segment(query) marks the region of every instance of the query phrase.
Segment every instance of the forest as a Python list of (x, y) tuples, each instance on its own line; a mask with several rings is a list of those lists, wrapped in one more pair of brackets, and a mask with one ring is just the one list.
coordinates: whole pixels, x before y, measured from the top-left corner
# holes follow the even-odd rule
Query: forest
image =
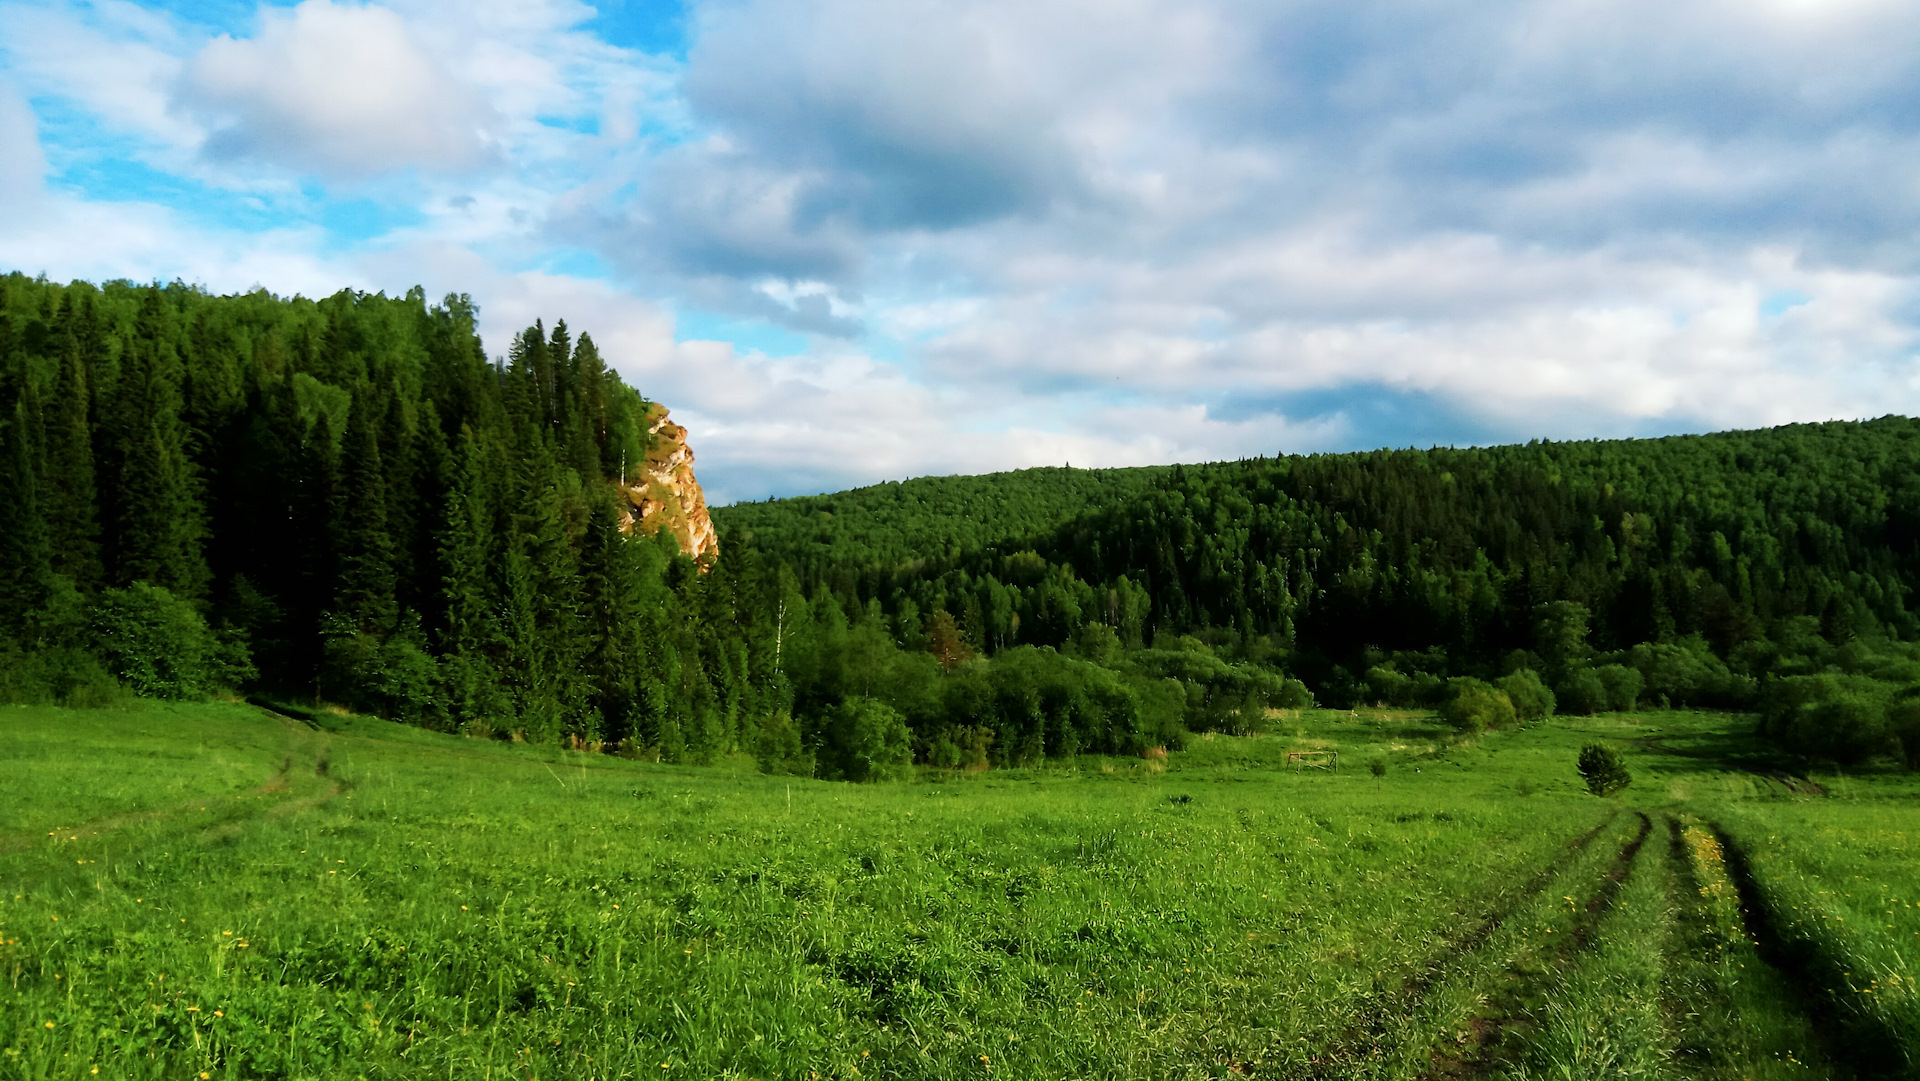
[(1464, 730), (1661, 703), (1752, 711), (1783, 748), (1836, 761), (1920, 760), (1920, 627), (1908, 605), (1920, 568), (1920, 423), (1900, 417), (1671, 438), (1297, 456), (1134, 470), (1051, 469), (913, 481), (715, 509), (719, 557), (696, 564), (668, 536), (624, 533), (616, 486), (648, 451), (647, 399), (620, 379), (588, 334), (536, 323), (489, 358), (469, 298), (341, 292), (321, 301), (122, 282), (60, 284), (11, 274), (0, 289), (0, 699), (99, 705), (121, 698), (243, 694), (296, 710), (324, 702), (444, 731), (694, 762), (745, 751), (767, 770), (866, 781), (921, 765), (985, 769), (1089, 753), (1154, 754), (1202, 731), (1258, 732), (1277, 710), (1366, 703), (1435, 709)]

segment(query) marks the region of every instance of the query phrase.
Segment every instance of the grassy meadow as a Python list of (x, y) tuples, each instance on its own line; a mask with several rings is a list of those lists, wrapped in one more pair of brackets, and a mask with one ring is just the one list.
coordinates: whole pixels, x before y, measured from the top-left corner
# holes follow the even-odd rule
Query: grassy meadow
[[(1899, 773), (1804, 777), (1760, 754), (1745, 717), (1674, 712), (1565, 718), (1463, 742), (1422, 713), (1305, 711), (1258, 737), (1201, 737), (1163, 761), (1088, 757), (1036, 772), (924, 773), (915, 784), (855, 785), (761, 776), (744, 762), (682, 767), (448, 736), (357, 717), (323, 715), (317, 727), (244, 704), (0, 710), (0, 1078), (879, 1078), (1515, 1077), (1818, 1078), (1910, 1074), (1920, 1050), (1920, 1005), (1906, 959), (1920, 942), (1917, 785)], [(1587, 795), (1572, 767), (1580, 745), (1598, 737), (1625, 749), (1636, 783), (1615, 800)], [(1337, 773), (1288, 763), (1292, 750), (1338, 750)]]

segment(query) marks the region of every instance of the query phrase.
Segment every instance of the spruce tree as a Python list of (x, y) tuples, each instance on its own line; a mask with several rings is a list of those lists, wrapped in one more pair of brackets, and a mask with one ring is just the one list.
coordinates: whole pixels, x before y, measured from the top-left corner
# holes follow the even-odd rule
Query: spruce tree
[(86, 366), (80, 355), (78, 339), (68, 327), (59, 336), (59, 376), (52, 402), (46, 410), (45, 511), (52, 544), (54, 568), (86, 593), (101, 587), (103, 574), (99, 553), (95, 473), (89, 410), (90, 399)]
[(589, 682), (589, 707), (601, 717), (601, 737), (611, 743), (632, 737), (632, 723), (638, 704), (636, 696), (637, 681), (644, 658), (644, 643), (634, 548), (620, 532), (611, 498), (600, 498), (592, 505), (581, 541), (579, 569), (581, 627), (585, 650), (581, 666)]
[(47, 601), (54, 580), (50, 536), (41, 512), (27, 395), (16, 395), (10, 415), (0, 418), (0, 627), (17, 641)]
[(393, 632), (399, 618), (395, 597), (394, 546), (388, 527), (388, 496), (380, 452), (372, 424), (365, 416), (372, 406), (362, 398), (353, 409), (343, 450), (345, 479), (344, 516), (340, 531), (340, 569), (334, 609), (347, 618), (358, 632), (383, 638)]
[(203, 513), (196, 491), (194, 466), (188, 455), (188, 432), (181, 418), (180, 367), (175, 347), (172, 314), (159, 288), (150, 286), (143, 298), (136, 331), (123, 366), (118, 393), (118, 467), (116, 498), (120, 510), (116, 579), (121, 585), (141, 581), (166, 588), (178, 596), (197, 600), (204, 596), (209, 573), (202, 553)]
[(598, 738), (598, 720), (588, 712), (589, 685), (581, 673), (581, 662), (588, 650), (579, 610), (578, 559), (567, 530), (567, 506), (561, 487), (561, 472), (553, 462), (547, 442), (543, 439), (530, 459), (521, 487), (521, 507), (517, 517), (531, 593), (535, 632), (533, 651), (536, 656), (542, 708), (550, 710), (555, 736), (564, 733), (590, 739)]
[(445, 522), (437, 557), (443, 571), (442, 584), (445, 618), (440, 638), (445, 678), (455, 720), (464, 731), (482, 734), (507, 725), (507, 707), (499, 687), (494, 658), (502, 644), (490, 568), (494, 541), (491, 515), (486, 496), (486, 458), (471, 428), (462, 425), (459, 435), (460, 442), (446, 500)]
[(541, 640), (537, 614), (536, 583), (524, 531), (516, 526), (506, 530), (500, 556), (501, 599), (500, 628), (505, 649), (501, 659), (502, 679), (512, 696), (515, 729), (522, 737), (539, 742), (557, 740), (563, 725), (549, 667), (551, 651)]
[(286, 574), (282, 603), (290, 622), (289, 674), (303, 690), (317, 677), (321, 645), (321, 622), (333, 606), (339, 593), (340, 537), (344, 503), (339, 456), (333, 436), (333, 420), (327, 413), (318, 413), (293, 455), (293, 467), (283, 482), (290, 488), (287, 557), (291, 565)]

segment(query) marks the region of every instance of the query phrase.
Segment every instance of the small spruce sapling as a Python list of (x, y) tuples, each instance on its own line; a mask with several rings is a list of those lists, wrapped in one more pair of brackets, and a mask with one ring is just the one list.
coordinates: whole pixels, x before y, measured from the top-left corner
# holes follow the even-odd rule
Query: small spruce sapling
[(1610, 796), (1627, 787), (1632, 780), (1619, 753), (1613, 748), (1603, 743), (1588, 743), (1581, 749), (1577, 767), (1591, 793), (1601, 796)]
[(1380, 780), (1388, 771), (1388, 765), (1385, 759), (1376, 758), (1369, 762), (1369, 770), (1376, 780), (1376, 789), (1379, 788)]

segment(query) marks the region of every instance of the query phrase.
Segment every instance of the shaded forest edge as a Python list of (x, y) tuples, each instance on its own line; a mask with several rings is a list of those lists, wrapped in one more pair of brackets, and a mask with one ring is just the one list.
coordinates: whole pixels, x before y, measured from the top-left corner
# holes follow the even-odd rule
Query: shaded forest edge
[(1755, 710), (1785, 749), (1847, 762), (1920, 759), (1920, 629), (1910, 608), (1920, 527), (1920, 424), (1903, 417), (1663, 439), (1293, 457), (1137, 470), (1051, 470), (916, 482), (715, 510), (721, 554), (697, 567), (670, 537), (622, 534), (619, 486), (648, 455), (647, 401), (606, 366), (589, 336), (536, 323), (489, 361), (468, 298), (341, 293), (318, 301), (126, 283), (60, 285), (15, 274), (0, 283), (0, 698), (82, 704), (240, 690), (300, 702), (328, 701), (431, 728), (698, 761), (744, 749), (770, 770), (872, 780), (921, 764), (981, 768), (1083, 753), (1150, 754), (1198, 730), (1257, 732), (1275, 709), (1368, 702), (1434, 709), (1466, 731), (1547, 715), (1660, 703)]

